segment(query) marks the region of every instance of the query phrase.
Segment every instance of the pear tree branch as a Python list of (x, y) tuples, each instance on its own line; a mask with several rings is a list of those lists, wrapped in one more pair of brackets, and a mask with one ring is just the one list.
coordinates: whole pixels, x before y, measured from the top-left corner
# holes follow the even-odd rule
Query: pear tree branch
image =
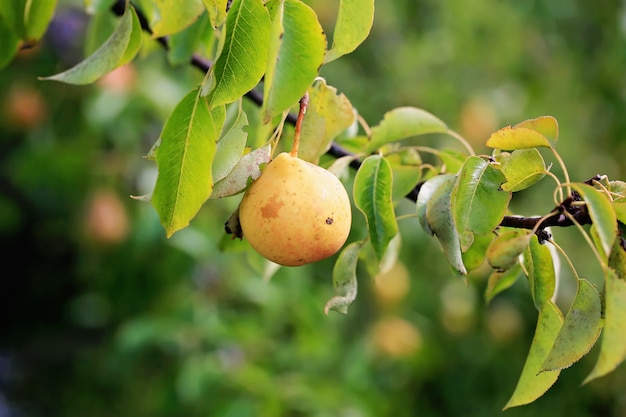
[[(582, 225), (591, 224), (592, 220), (585, 205), (572, 204), (580, 200), (580, 196), (574, 193), (568, 196), (557, 206), (551, 212), (553, 216), (533, 216), (529, 217), (517, 216), (505, 216), (499, 226), (535, 230), (541, 242), (545, 241), (551, 237), (545, 229), (549, 227), (568, 227), (574, 225), (574, 220)], [(209, 72), (213, 62), (197, 54), (193, 54), (190, 59), (189, 64), (204, 73)], [(333, 142), (326, 154), (336, 158), (353, 155), (350, 152)], [(259, 107), (263, 104), (263, 94), (253, 89), (244, 95)], [(148, 21), (143, 13), (135, 7), (142, 29), (149, 34), (153, 33)], [(126, 0), (116, 0), (111, 9), (114, 14), (120, 16), (125, 12)], [(407, 199), (416, 202), (423, 182), (419, 182), (406, 196)], [(169, 50), (169, 37), (163, 36), (155, 39), (165, 50)], [(298, 118), (296, 114), (289, 113), (285, 121), (295, 127)], [(358, 169), (362, 162), (357, 159), (353, 159), (350, 164), (351, 168)], [(572, 216), (567, 216), (564, 212), (568, 213)], [(593, 179), (586, 182), (591, 183)]]

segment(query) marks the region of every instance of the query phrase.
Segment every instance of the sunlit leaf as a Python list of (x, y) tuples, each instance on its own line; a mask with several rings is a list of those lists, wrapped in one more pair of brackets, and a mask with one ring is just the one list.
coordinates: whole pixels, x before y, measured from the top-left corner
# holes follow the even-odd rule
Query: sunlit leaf
[(506, 271), (518, 263), (519, 256), (528, 248), (532, 233), (515, 230), (507, 230), (494, 239), (489, 246), (486, 253), (486, 257), (491, 267), (498, 271)]
[(152, 197), (152, 203), (159, 216), (168, 237), (177, 231), (187, 226), (211, 194), (213, 186), (212, 165), (216, 150), (216, 144), (225, 116), (224, 106), (210, 109), (205, 98), (200, 96), (198, 89), (194, 89), (180, 101), (166, 122), (160, 136), (161, 142), (156, 152), (156, 159), (159, 173)]
[(524, 405), (532, 402), (543, 395), (557, 380), (560, 372), (559, 370), (540, 372), (543, 370), (542, 366), (550, 351), (563, 324), (563, 318), (561, 313), (558, 309), (552, 302), (547, 302), (540, 311), (535, 332), (528, 355), (521, 374), (515, 389), (511, 397), (503, 409)]
[(41, 80), (53, 80), (73, 84), (89, 84), (121, 65), (129, 61), (139, 51), (141, 27), (135, 9), (130, 6), (121, 17), (119, 25), (113, 33), (102, 46), (91, 55), (75, 66), (63, 72), (47, 77), (40, 77)]
[(542, 116), (532, 119), (526, 120), (515, 125), (516, 128), (528, 128), (537, 132), (546, 137), (550, 141), (555, 143), (558, 139), (559, 129), (557, 119), (551, 116)]
[(226, 19), (226, 30), (224, 44), (220, 55), (214, 64), (208, 77), (202, 89), (203, 94), (208, 94), (209, 104), (212, 107), (233, 102), (253, 88), (259, 82), (265, 71), (267, 59), (270, 27), (269, 15), (261, 0), (234, 0)]
[(356, 49), (368, 36), (373, 23), (374, 13), (374, 0), (340, 0), (339, 8), (333, 34), (333, 41), (331, 49), (327, 51), (324, 62), (327, 63), (332, 61), (343, 55), (350, 53)]
[(383, 120), (376, 126), (372, 127), (371, 132), (371, 140), (367, 149), (373, 151), (388, 143), (396, 142), (410, 137), (434, 133), (445, 133), (448, 129), (447, 125), (437, 117), (426, 111), (418, 108), (410, 107), (400, 107), (389, 111), (384, 116)]
[(528, 277), (531, 294), (536, 307), (540, 312), (544, 305), (551, 300), (554, 295), (556, 284), (556, 275), (552, 255), (546, 244), (540, 244), (537, 236), (533, 234), (528, 247), (524, 254), (524, 264)]
[(153, 37), (160, 37), (177, 33), (190, 26), (200, 15), (204, 10), (204, 6), (202, 0), (154, 0), (157, 6), (159, 15), (159, 19), (152, 24)]
[(578, 192), (584, 199), (592, 221), (600, 239), (602, 248), (605, 255), (608, 256), (610, 252), (614, 242), (617, 237), (617, 221), (616, 214), (608, 198), (601, 192), (590, 185), (579, 183), (573, 183), (572, 188)]
[(486, 146), (493, 148), (511, 151), (511, 150), (524, 149), (538, 147), (551, 147), (549, 140), (542, 134), (528, 127), (515, 127), (507, 126), (493, 133), (487, 141)]
[(317, 19), (317, 15), (309, 6), (298, 0), (281, 0), (274, 11), (273, 26), (277, 21), (283, 24), (279, 28), (273, 27), (270, 51), (264, 82), (264, 119), (267, 123), (273, 117), (287, 110), (298, 102), (316, 78), (320, 67), (323, 61), (326, 45), (326, 39), (322, 28)]
[(507, 209), (512, 194), (500, 190), (500, 185), (506, 180), (501, 172), (491, 166), (489, 162), (477, 156), (470, 156), (466, 160), (458, 175), (451, 202), (455, 222), (461, 241), (462, 250), (466, 250), (471, 244), (474, 234), (486, 234), (494, 230), (501, 221)]
[(228, 174), (225, 178), (215, 183), (213, 191), (210, 197), (211, 199), (220, 198), (237, 194), (245, 189), (252, 181), (257, 179), (261, 174), (262, 168), (271, 160), (271, 145), (266, 145), (251, 152), (241, 157), (233, 169)]
[(336, 88), (327, 85), (323, 78), (317, 78), (308, 91), (309, 97), (309, 102), (306, 114), (302, 126), (298, 156), (302, 159), (317, 164), (320, 158), (330, 147), (333, 140), (342, 132), (351, 126), (355, 119), (354, 111), (350, 102), (344, 94), (338, 94)]
[(392, 200), (392, 171), (390, 165), (384, 157), (377, 155), (372, 155), (364, 160), (356, 174), (354, 182), (354, 198), (356, 207), (363, 213), (367, 221), (370, 239), (378, 260), (382, 259), (388, 245), (392, 238), (397, 234), (398, 230)]
[(616, 241), (609, 258), (609, 267), (605, 269), (604, 300), (604, 326), (602, 333), (600, 351), (594, 367), (583, 383), (587, 382), (605, 375), (616, 369), (626, 358), (626, 311), (626, 250), (622, 248), (620, 242)]
[(426, 206), (426, 218), (429, 227), (437, 238), (449, 263), (459, 274), (466, 275), (467, 271), (463, 262), (460, 241), (455, 223), (451, 205), (451, 197), (456, 181), (456, 176), (447, 176), (445, 181), (438, 187), (429, 200)]
[(529, 149), (522, 149), (514, 151), (511, 153), (501, 153), (495, 158), (501, 165), (500, 169), (506, 178), (506, 182), (502, 184), (501, 188), (505, 191), (517, 192), (527, 188), (535, 184), (543, 178), (547, 172), (543, 158), (537, 149), (533, 148)]
[(567, 368), (587, 354), (597, 340), (602, 328), (603, 320), (601, 316), (601, 304), (600, 297), (595, 287), (589, 281), (579, 278), (576, 296), (566, 316), (562, 327), (557, 336), (552, 349), (542, 366), (542, 370), (549, 371)]
[(333, 284), (337, 295), (328, 300), (325, 305), (324, 310), (325, 314), (328, 314), (330, 310), (334, 310), (346, 315), (349, 306), (353, 303), (356, 298), (357, 292), (357, 282), (356, 269), (361, 249), (364, 243), (363, 241), (358, 241), (349, 244), (342, 250), (337, 259), (333, 269)]

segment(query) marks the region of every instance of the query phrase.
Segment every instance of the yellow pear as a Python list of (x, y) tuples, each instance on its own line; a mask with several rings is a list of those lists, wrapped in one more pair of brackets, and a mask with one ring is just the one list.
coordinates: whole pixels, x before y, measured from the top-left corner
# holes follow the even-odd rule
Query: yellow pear
[(300, 159), (290, 153), (281, 153), (267, 165), (258, 179), (250, 185), (244, 194), (239, 210), (240, 222), (244, 237), (256, 251), (266, 258), (276, 263), (287, 266), (297, 266), (321, 260), (335, 254), (345, 243), (351, 228), (351, 207), (349, 198), (344, 187), (337, 177), (323, 168)]

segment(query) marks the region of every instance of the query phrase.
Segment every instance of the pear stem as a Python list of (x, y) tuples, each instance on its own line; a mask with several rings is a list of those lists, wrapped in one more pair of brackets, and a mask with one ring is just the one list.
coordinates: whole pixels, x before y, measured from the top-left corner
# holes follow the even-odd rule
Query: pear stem
[(308, 93), (305, 93), (303, 97), (299, 101), (300, 106), (299, 107), (299, 111), (296, 122), (295, 126), (294, 137), (292, 148), (290, 154), (293, 158), (298, 156), (298, 152), (300, 137), (301, 128), (302, 122), (308, 106)]

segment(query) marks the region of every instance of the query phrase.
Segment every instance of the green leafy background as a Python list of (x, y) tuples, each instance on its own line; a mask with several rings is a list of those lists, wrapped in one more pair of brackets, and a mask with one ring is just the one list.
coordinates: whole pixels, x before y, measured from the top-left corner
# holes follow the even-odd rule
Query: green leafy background
[[(0, 414), (39, 416), (357, 416), (623, 416), (626, 412), (626, 368), (580, 386), (595, 364), (599, 346), (561, 374), (559, 380), (535, 403), (502, 411), (518, 383), (539, 317), (526, 280), (518, 280), (486, 305), (483, 296), (488, 285), (489, 269), (472, 270), (465, 281), (452, 271), (437, 242), (410, 219), (399, 220), (401, 263), (375, 280), (368, 260), (376, 257), (364, 247), (358, 268), (359, 295), (347, 315), (323, 314), (324, 303), (333, 296), (332, 259), (296, 269), (282, 268), (268, 282), (269, 266), (243, 243), (224, 234), (223, 225), (237, 205), (239, 196), (213, 200), (186, 228), (168, 239), (152, 206), (128, 198), (151, 192), (155, 177), (155, 163), (144, 159), (176, 104), (203, 79), (201, 74), (185, 65), (170, 67), (165, 53), (155, 44), (122, 70), (87, 87), (37, 81), (38, 76), (58, 73), (83, 59), (85, 16), (81, 2), (60, 1), (52, 25), (37, 47), (20, 52), (15, 60), (0, 70), (0, 248), (4, 262), (0, 343)], [(326, 81), (349, 99), (371, 126), (376, 126), (390, 109), (407, 106), (425, 109), (470, 140), (478, 153), (489, 153), (483, 142), (499, 128), (547, 113), (559, 119), (559, 149), (574, 181), (584, 181), (600, 171), (615, 179), (626, 177), (626, 120), (622, 113), (626, 51), (619, 1), (601, 5), (580, 0), (547, 2), (402, 0), (377, 3), (372, 35), (353, 52), (321, 68)], [(599, 286), (605, 277), (576, 230), (552, 230), (571, 256), (581, 277)], [(535, 215), (553, 208), (551, 183), (546, 178), (511, 203), (516, 212)], [(577, 281), (563, 265), (556, 304), (566, 314), (576, 294)], [(330, 40), (338, 2), (310, 0)], [(434, 147), (449, 145), (449, 138), (432, 134), (407, 141)], [(394, 200), (397, 215), (415, 213), (414, 203)], [(355, 216), (354, 240), (364, 236), (367, 227), (363, 216)], [(107, 39), (114, 24), (96, 38)]]

